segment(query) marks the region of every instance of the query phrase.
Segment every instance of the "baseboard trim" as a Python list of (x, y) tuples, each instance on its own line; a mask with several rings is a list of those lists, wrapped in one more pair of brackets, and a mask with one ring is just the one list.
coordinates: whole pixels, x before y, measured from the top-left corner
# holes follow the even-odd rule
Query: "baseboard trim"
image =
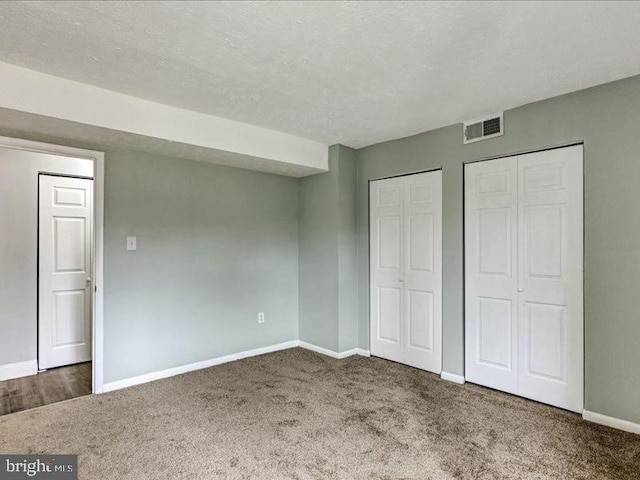
[(343, 352), (337, 352), (303, 341), (299, 341), (299, 347), (318, 353), (337, 359), (343, 359), (352, 356), (357, 355), (366, 356), (370, 356), (369, 351), (362, 349), (358, 348), (354, 348)]
[(105, 383), (103, 387), (103, 393), (117, 390), (186, 373), (242, 359), (296, 347), (300, 345), (298, 340), (291, 341), (246, 351), (236, 353), (172, 368), (156, 372), (149, 373), (138, 376), (112, 382)]
[(343, 359), (352, 356), (358, 355), (358, 350), (359, 349), (355, 348), (346, 351), (337, 353), (336, 357), (334, 358)]
[(640, 424), (624, 420), (594, 412), (583, 410), (582, 416), (584, 420), (594, 423), (610, 427), (632, 433), (640, 435)]
[(325, 355), (336, 359), (345, 358), (344, 354), (348, 352), (339, 353), (304, 341), (299, 341), (299, 347)]
[(10, 364), (0, 365), (0, 381), (8, 380), (37, 374), (38, 370), (37, 360), (31, 360), (29, 361), (19, 362)]
[[(337, 352), (302, 341), (296, 340), (291, 341), (219, 357), (181, 366), (141, 375), (104, 384), (102, 393), (113, 391), (170, 377), (250, 357), (278, 351), (296, 347), (300, 347), (306, 349), (337, 359), (341, 359), (356, 355), (369, 357), (371, 353), (367, 350), (356, 348), (343, 352)], [(34, 360), (34, 374), (37, 370), (37, 365)]]
[(464, 384), (465, 380), (464, 376), (463, 376), (442, 371), (441, 374), (441, 378), (444, 380), (459, 384)]

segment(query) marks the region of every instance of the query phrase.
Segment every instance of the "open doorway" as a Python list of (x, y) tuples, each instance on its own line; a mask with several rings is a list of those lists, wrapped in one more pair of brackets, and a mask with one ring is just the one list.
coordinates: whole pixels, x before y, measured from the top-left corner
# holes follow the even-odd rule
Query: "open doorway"
[(0, 315), (2, 322), (0, 353), (0, 415), (6, 414), (102, 391), (102, 247), (104, 154), (98, 152), (0, 137), (0, 174), (12, 188), (0, 192), (3, 209), (0, 220), (7, 228), (0, 242), (0, 275), (4, 291), (0, 295)]

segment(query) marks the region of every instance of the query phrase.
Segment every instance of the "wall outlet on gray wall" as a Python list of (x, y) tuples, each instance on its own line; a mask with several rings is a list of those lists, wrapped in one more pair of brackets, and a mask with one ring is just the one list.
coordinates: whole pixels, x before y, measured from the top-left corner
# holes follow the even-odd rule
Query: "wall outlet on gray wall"
[(258, 315), (258, 322), (259, 324), (263, 324), (265, 321), (265, 313), (263, 312), (259, 312)]

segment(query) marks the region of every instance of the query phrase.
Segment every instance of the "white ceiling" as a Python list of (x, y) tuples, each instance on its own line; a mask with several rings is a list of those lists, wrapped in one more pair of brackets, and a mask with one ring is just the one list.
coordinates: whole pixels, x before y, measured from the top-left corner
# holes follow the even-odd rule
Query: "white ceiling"
[(640, 73), (640, 2), (149, 2), (46, 2), (1, 2), (0, 7), (0, 60), (24, 67), (154, 101), (289, 133), (328, 144), (341, 143), (355, 148), (421, 132)]

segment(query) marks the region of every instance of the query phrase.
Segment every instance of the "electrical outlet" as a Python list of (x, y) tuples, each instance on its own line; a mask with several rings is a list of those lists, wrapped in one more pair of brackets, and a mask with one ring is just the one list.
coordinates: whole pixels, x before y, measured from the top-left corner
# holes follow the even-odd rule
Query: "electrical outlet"
[(126, 249), (129, 251), (135, 251), (137, 248), (137, 238), (135, 237), (127, 237)]
[(265, 322), (265, 313), (263, 312), (259, 312), (258, 315), (258, 324), (261, 324)]

